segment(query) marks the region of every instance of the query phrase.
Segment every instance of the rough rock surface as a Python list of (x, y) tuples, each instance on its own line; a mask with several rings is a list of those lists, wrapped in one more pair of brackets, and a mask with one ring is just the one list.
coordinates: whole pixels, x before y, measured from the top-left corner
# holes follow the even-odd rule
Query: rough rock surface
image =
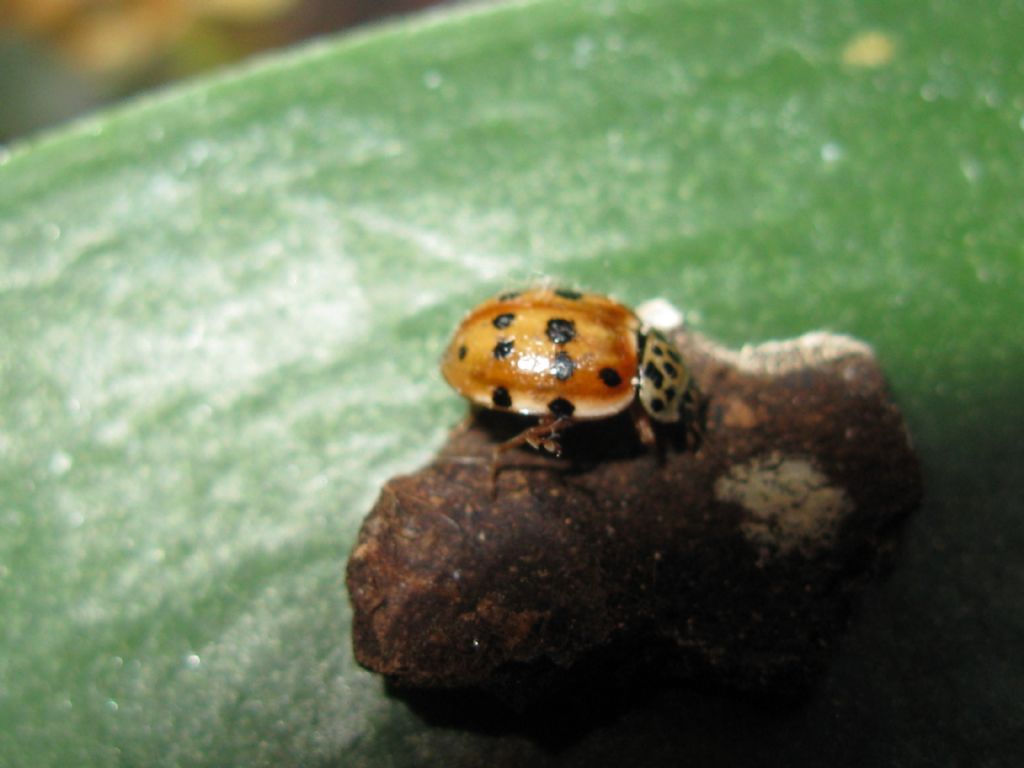
[(401, 688), (484, 688), (513, 699), (595, 677), (618, 682), (653, 673), (765, 691), (797, 691), (819, 672), (847, 620), (853, 596), (887, 559), (897, 540), (900, 522), (921, 499), (921, 476), (905, 427), (870, 348), (852, 338), (821, 333), (732, 351), (692, 333), (677, 331), (674, 335), (706, 397), (706, 427), (700, 443), (663, 430), (661, 455), (639, 445), (628, 417), (574, 426), (564, 437), (566, 461), (524, 450), (505, 455), (495, 489), (490, 480), (490, 447), (523, 427), (518, 419), (480, 411), (466, 429), (454, 431), (438, 458), (419, 472), (389, 480), (365, 522), (348, 565), (347, 581), (354, 610), (354, 648), (359, 662)]

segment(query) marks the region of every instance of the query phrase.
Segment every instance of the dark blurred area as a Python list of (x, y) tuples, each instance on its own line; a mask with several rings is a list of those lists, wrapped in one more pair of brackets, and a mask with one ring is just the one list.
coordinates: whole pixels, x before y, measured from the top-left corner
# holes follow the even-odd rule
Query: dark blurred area
[(213, 69), (258, 53), (386, 17), (438, 4), (439, 0), (0, 0), (0, 143), (10, 142), (131, 94)]

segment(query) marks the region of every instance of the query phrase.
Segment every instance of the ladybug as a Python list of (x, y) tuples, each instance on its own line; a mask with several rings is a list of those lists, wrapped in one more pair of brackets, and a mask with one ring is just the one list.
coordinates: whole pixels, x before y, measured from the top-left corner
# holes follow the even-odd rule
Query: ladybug
[(641, 441), (650, 446), (656, 442), (651, 422), (695, 425), (700, 394), (679, 351), (660, 331), (646, 327), (632, 310), (608, 297), (562, 289), (537, 288), (504, 293), (477, 306), (466, 316), (456, 330), (442, 360), (441, 371), (448, 384), (473, 403), (489, 409), (539, 418), (537, 423), (498, 447), (496, 453), (525, 443), (560, 456), (559, 432), (575, 422), (605, 419), (630, 409)]

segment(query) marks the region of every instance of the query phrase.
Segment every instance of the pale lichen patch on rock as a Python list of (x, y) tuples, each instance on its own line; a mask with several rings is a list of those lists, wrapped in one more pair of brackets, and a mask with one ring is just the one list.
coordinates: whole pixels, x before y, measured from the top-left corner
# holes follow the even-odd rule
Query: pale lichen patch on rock
[(874, 353), (870, 345), (850, 336), (822, 331), (815, 331), (790, 340), (765, 342), (757, 345), (748, 344), (735, 351), (714, 342), (704, 337), (692, 336), (692, 343), (699, 353), (713, 357), (747, 374), (779, 376), (806, 368), (822, 368), (852, 357), (863, 358), (874, 363)]
[[(716, 343), (704, 336), (691, 332), (684, 340), (683, 347), (693, 347), (698, 354), (710, 357), (732, 366), (746, 374), (779, 376), (806, 368), (821, 368), (852, 357), (862, 358), (874, 364), (874, 351), (870, 345), (849, 335), (831, 333), (826, 331), (813, 331), (793, 339), (768, 341), (758, 344), (745, 344), (738, 351)], [(665, 299), (657, 298), (645, 302), (637, 307), (636, 312), (644, 325), (664, 331), (685, 327), (686, 321), (694, 312), (683, 312)], [(857, 374), (853, 372), (845, 372), (847, 377)]]
[(739, 527), (744, 536), (762, 550), (762, 558), (788, 554), (796, 550), (807, 556), (833, 542), (841, 520), (854, 509), (854, 504), (843, 489), (830, 484), (828, 478), (806, 459), (798, 457), (784, 457), (776, 451), (741, 465), (735, 466), (715, 483), (715, 495), (718, 500), (740, 504), (750, 515)]

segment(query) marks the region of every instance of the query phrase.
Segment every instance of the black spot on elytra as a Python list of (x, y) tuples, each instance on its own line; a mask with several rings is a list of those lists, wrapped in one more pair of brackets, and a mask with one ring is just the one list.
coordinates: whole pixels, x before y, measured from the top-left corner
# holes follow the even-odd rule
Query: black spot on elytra
[(664, 383), (664, 378), (662, 372), (655, 366), (653, 362), (648, 362), (644, 369), (644, 374), (646, 378), (650, 380), (657, 389), (661, 389)]
[(659, 398), (653, 398), (650, 403), (651, 409), (655, 412), (659, 412), (663, 411), (665, 407), (665, 403)]
[(664, 355), (664, 348), (656, 344), (652, 346), (652, 351), (654, 355), (659, 357)]
[(555, 290), (554, 289), (554, 294), (559, 297), (571, 300), (578, 300), (582, 298), (582, 293), (568, 289), (560, 288)]
[(496, 407), (505, 408), (511, 407), (512, 401), (508, 391), (505, 387), (499, 386), (492, 391), (492, 402)]
[(548, 408), (551, 413), (557, 417), (562, 418), (571, 417), (575, 410), (575, 406), (568, 400), (564, 398), (556, 398), (548, 403)]
[(461, 345), (458, 350), (458, 359), (463, 360), (466, 356), (467, 352), (467, 348), (465, 345)]
[(553, 318), (548, 321), (546, 331), (547, 335), (551, 341), (557, 344), (564, 344), (572, 340), (575, 336), (575, 327), (572, 321), (559, 318)]
[(515, 298), (520, 295), (520, 291), (510, 291), (498, 295), (497, 300), (502, 301), (507, 301)]
[(559, 352), (555, 357), (551, 369), (552, 373), (561, 381), (568, 380), (573, 374), (575, 370), (575, 364), (571, 357), (564, 352)]
[(495, 328), (502, 329), (506, 328), (511, 324), (515, 317), (514, 313), (504, 313), (495, 317), (492, 322)]
[(665, 394), (666, 402), (671, 403), (676, 395), (676, 391), (674, 387), (669, 387), (665, 389), (664, 395)]
[(511, 340), (498, 341), (493, 350), (493, 355), (495, 359), (502, 359), (508, 356), (511, 352), (514, 346), (514, 342)]
[(614, 388), (621, 384), (621, 377), (617, 371), (606, 366), (599, 371), (599, 376), (606, 386)]
[(665, 373), (669, 376), (673, 378), (677, 377), (678, 371), (675, 366), (668, 362), (664, 362), (664, 367)]

